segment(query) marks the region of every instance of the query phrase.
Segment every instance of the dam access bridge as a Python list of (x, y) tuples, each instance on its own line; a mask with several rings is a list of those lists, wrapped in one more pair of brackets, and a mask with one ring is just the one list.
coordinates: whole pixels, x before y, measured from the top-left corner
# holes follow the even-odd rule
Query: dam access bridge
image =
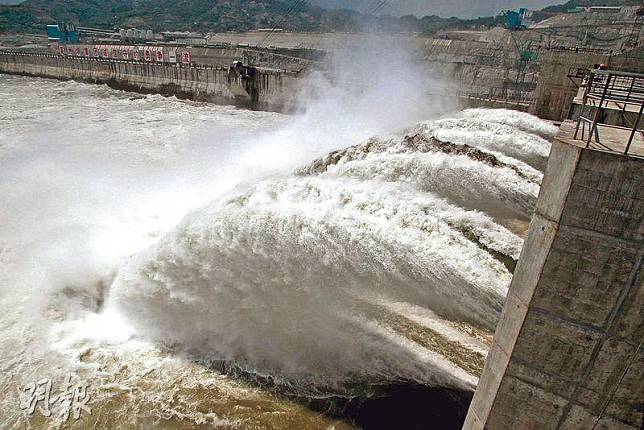
[[(580, 112), (576, 121), (566, 120), (555, 137), (534, 215), (514, 275), (499, 324), (463, 428), (467, 430), (535, 429), (644, 429), (644, 319), (644, 133), (641, 122), (644, 100), (644, 74), (593, 69), (586, 78), (580, 102)], [(629, 124), (615, 124), (612, 119), (629, 112), (633, 114)]]

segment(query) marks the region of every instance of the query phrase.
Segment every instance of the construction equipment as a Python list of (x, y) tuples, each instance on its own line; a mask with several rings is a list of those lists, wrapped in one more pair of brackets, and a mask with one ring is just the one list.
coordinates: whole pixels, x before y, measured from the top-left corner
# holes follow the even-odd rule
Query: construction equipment
[(67, 43), (76, 43), (79, 41), (77, 28), (72, 24), (64, 23), (48, 25), (46, 27), (49, 42), (50, 41), (52, 42)]
[(512, 87), (515, 93), (514, 97), (518, 99), (524, 99), (525, 93), (530, 91), (535, 83), (526, 81), (526, 76), (531, 63), (533, 63), (537, 58), (537, 53), (531, 49), (532, 45), (532, 41), (529, 38), (525, 43), (520, 43), (517, 39), (515, 32), (516, 31), (510, 30), (510, 37), (515, 48), (518, 54), (514, 68), (516, 71), (516, 77), (514, 81), (509, 80), (503, 85)]
[(529, 11), (525, 8), (520, 8), (518, 11), (508, 10), (500, 12), (505, 19), (505, 28), (512, 30), (527, 29), (526, 19), (531, 15)]

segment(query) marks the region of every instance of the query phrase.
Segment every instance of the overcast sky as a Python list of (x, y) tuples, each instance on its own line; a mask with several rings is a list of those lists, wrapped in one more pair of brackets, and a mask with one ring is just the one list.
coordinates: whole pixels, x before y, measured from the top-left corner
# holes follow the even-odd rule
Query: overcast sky
[(309, 0), (310, 3), (326, 7), (337, 7), (354, 9), (364, 13), (369, 13), (376, 9), (378, 5), (384, 1), (385, 5), (377, 12), (381, 14), (389, 14), (397, 16), (411, 14), (421, 17), (427, 15), (437, 15), (445, 17), (454, 16), (468, 18), (483, 16), (493, 16), (505, 9), (516, 9), (523, 7), (530, 9), (538, 9), (555, 4), (563, 4), (567, 0), (387, 0)]

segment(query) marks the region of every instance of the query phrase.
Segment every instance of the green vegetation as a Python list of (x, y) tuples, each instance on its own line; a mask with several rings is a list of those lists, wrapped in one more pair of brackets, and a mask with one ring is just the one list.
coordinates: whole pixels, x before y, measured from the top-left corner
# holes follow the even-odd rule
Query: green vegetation
[(10, 31), (21, 32), (27, 32), (33, 30), (36, 25), (37, 27), (39, 20), (30, 10), (12, 6), (0, 6), (0, 32)]
[(410, 15), (399, 18), (388, 16), (378, 17), (363, 15), (355, 11), (344, 9), (325, 9), (311, 5), (305, 1), (284, 0), (71, 0), (28, 0), (19, 5), (0, 6), (0, 32), (42, 32), (46, 24), (61, 22), (70, 22), (77, 25), (110, 29), (134, 27), (143, 29), (187, 31), (245, 31), (254, 29), (278, 27), (294, 31), (345, 31), (352, 32), (370, 29), (389, 32), (415, 32), (432, 33), (448, 29), (473, 29), (498, 24), (498, 18), (482, 18), (471, 20), (433, 16), (419, 18)]
[[(46, 23), (69, 22), (83, 26), (111, 29), (136, 27), (141, 29), (214, 32), (231, 31), (244, 31), (256, 29), (277, 27), (295, 31), (345, 31), (352, 32), (373, 29), (388, 32), (416, 32), (430, 34), (447, 30), (479, 29), (500, 24), (503, 18), (489, 17), (466, 20), (433, 16), (418, 17), (411, 15), (401, 17), (364, 15), (352, 10), (342, 9), (322, 9), (303, 0), (28, 0), (21, 4), (0, 6), (0, 32), (42, 32)], [(600, 0), (572, 0), (563, 5), (546, 8), (547, 12), (565, 11), (576, 6), (594, 4)], [(601, 0), (602, 4), (624, 4), (624, 0)], [(626, 0), (626, 2), (636, 4), (638, 0)]]

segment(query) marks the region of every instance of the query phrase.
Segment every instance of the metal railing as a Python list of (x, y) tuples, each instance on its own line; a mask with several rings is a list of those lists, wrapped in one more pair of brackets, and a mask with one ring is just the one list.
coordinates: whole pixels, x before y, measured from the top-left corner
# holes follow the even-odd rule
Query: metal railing
[(578, 89), (585, 81), (591, 69), (580, 67), (570, 67), (567, 76)]
[[(193, 61), (187, 64), (179, 62), (174, 63), (170, 62), (163, 62), (139, 60), (117, 58), (111, 57), (100, 57), (73, 55), (61, 55), (50, 51), (44, 52), (28, 52), (18, 49), (5, 49), (0, 49), (0, 56), (5, 55), (10, 55), (24, 57), (37, 57), (73, 61), (82, 61), (98, 63), (119, 63), (123, 64), (144, 65), (154, 67), (173, 67), (179, 69), (214, 70), (215, 71), (228, 71), (230, 67), (218, 65), (198, 64)], [(297, 76), (299, 71), (275, 69), (270, 69), (258, 67), (262, 74), (269, 75), (280, 75)]]
[[(636, 134), (644, 132), (639, 126), (644, 106), (644, 74), (607, 70), (593, 69), (589, 73), (582, 84), (585, 88), (581, 110), (575, 130), (574, 139), (579, 139), (578, 135), (581, 131), (581, 140), (585, 140), (587, 148), (593, 138), (599, 144), (599, 127), (609, 127), (630, 130), (629, 137), (623, 154), (628, 154)], [(608, 110), (620, 112), (625, 117), (624, 113), (636, 114), (632, 126), (626, 127), (603, 123), (602, 120)], [(588, 136), (585, 138), (585, 130), (588, 126)]]

